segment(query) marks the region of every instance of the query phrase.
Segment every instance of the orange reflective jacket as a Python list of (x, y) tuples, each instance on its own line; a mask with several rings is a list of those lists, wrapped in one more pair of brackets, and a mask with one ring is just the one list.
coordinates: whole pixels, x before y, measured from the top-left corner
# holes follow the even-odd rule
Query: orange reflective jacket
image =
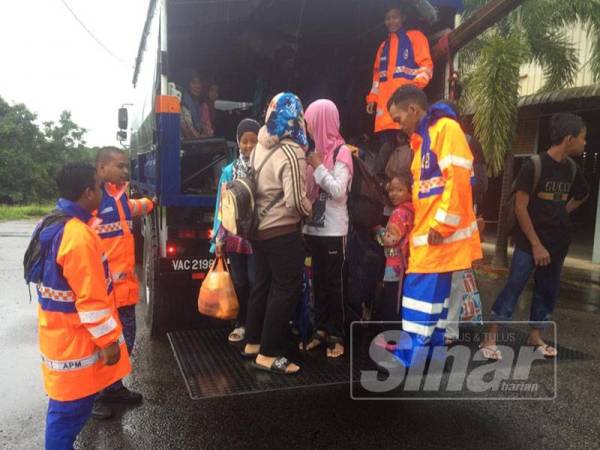
[[(429, 114), (421, 123), (417, 132), (413, 135), (411, 144), (415, 153), (411, 169), (414, 181), (413, 188), (413, 203), (415, 207), (415, 221), (411, 238), (408, 273), (443, 273), (470, 268), (473, 261), (481, 258), (482, 254), (479, 233), (473, 207), (471, 181), (473, 170), (473, 157), (465, 136), (459, 124), (451, 118), (443, 117), (433, 121)], [(428, 233), (431, 228), (439, 232), (444, 239), (442, 245), (428, 245)]]
[[(90, 215), (75, 203), (60, 198), (57, 207), (62, 211), (74, 217), (67, 222), (51, 226), (43, 230), (40, 237), (42, 245), (48, 252), (44, 261), (42, 281), (37, 287), (38, 296), (39, 340), (45, 389), (51, 399), (62, 401), (77, 400), (96, 393), (127, 375), (131, 369), (126, 346), (124, 342), (112, 291), (112, 283), (108, 274), (108, 262), (102, 255), (102, 246), (99, 238), (87, 224)], [(120, 341), (121, 357), (117, 365), (105, 366), (99, 350)]]
[(111, 275), (113, 281), (117, 308), (129, 305), (135, 305), (139, 299), (139, 286), (137, 277), (135, 273), (135, 250), (134, 237), (132, 233), (132, 218), (144, 215), (152, 211), (154, 203), (149, 199), (132, 200), (128, 198), (126, 193), (127, 185), (120, 188), (110, 183), (105, 183), (103, 189), (103, 198), (96, 216), (98, 220), (94, 227), (102, 240), (104, 252), (108, 258)]
[(399, 129), (399, 125), (394, 122), (387, 109), (387, 103), (397, 89), (406, 84), (412, 84), (422, 89), (426, 87), (433, 75), (433, 63), (430, 55), (429, 44), (425, 35), (416, 29), (405, 32), (391, 33), (386, 41), (382, 42), (377, 52), (373, 69), (373, 81), (372, 88), (366, 99), (367, 103), (377, 103), (374, 132)]

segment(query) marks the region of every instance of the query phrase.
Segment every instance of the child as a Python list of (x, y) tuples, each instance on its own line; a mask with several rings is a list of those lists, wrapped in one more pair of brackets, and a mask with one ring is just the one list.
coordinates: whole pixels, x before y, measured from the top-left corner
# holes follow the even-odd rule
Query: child
[(414, 219), (414, 211), (411, 199), (411, 190), (409, 177), (400, 175), (395, 175), (386, 186), (390, 202), (394, 208), (386, 227), (379, 230), (377, 234), (377, 240), (385, 248), (386, 262), (384, 276), (383, 298), (375, 308), (374, 314), (376, 320), (393, 321), (401, 320), (400, 314), (403, 278), (408, 264), (409, 238)]
[[(571, 158), (580, 156), (585, 150), (587, 126), (581, 117), (568, 113), (558, 113), (551, 118), (550, 125), (551, 146), (548, 151), (538, 156), (540, 169), (537, 177), (533, 159), (524, 163), (516, 180), (515, 212), (518, 222), (514, 237), (515, 247), (509, 275), (506, 285), (497, 298), (492, 308), (490, 316), (492, 322), (510, 321), (517, 303), (532, 273), (534, 274), (534, 283), (528, 344), (534, 346), (536, 351), (545, 357), (552, 358), (557, 356), (557, 349), (545, 343), (541, 335), (552, 315), (558, 296), (562, 267), (570, 245), (572, 229), (570, 213), (582, 205), (589, 195), (589, 188), (582, 171)], [(481, 346), (483, 355), (488, 359), (499, 360), (503, 358), (495, 343), (500, 324), (490, 323)]]
[(38, 308), (39, 324), (38, 328), (44, 383), (49, 402), (46, 422), (45, 449), (72, 448), (77, 436), (91, 415), (96, 394), (130, 372), (130, 364), (125, 345), (120, 339), (122, 328), (117, 317), (108, 265), (103, 257), (100, 239), (87, 224), (100, 204), (102, 193), (93, 165), (85, 163), (67, 163), (56, 177), (60, 196), (56, 211), (64, 220), (51, 222), (44, 220), (35, 231), (41, 246), (37, 262), (42, 268), (38, 286), (39, 304)]
[(231, 273), (240, 307), (234, 330), (230, 333), (228, 340), (233, 343), (242, 341), (245, 337), (245, 326), (248, 298), (255, 281), (255, 259), (249, 242), (237, 236), (230, 234), (222, 227), (219, 216), (221, 189), (223, 185), (247, 174), (250, 155), (257, 143), (260, 126), (257, 122), (251, 119), (245, 119), (238, 124), (237, 139), (240, 153), (238, 158), (223, 169), (219, 183), (213, 228), (214, 236), (210, 252), (220, 256), (225, 252), (229, 260)]
[(382, 144), (386, 142), (395, 142), (397, 132), (400, 128), (391, 117), (387, 109), (387, 104), (393, 93), (400, 87), (407, 84), (415, 85), (420, 89), (424, 89), (432, 78), (433, 72), (433, 64), (430, 54), (428, 41), (424, 34), (417, 30), (411, 30), (405, 31), (403, 27), (407, 17), (406, 6), (400, 3), (387, 11), (385, 18), (385, 24), (389, 34), (387, 39), (379, 46), (374, 63), (372, 88), (366, 99), (368, 114), (375, 114), (375, 133), (379, 133)]
[[(127, 195), (129, 162), (124, 150), (114, 147), (105, 147), (98, 151), (96, 162), (97, 175), (102, 183), (102, 200), (95, 221), (94, 228), (100, 237), (108, 262), (114, 287), (114, 294), (125, 341), (130, 355), (133, 351), (136, 333), (135, 305), (139, 302), (139, 285), (135, 270), (135, 248), (132, 227), (132, 219), (150, 213), (155, 205), (151, 199), (129, 199)], [(110, 417), (111, 413), (108, 403), (119, 403), (133, 405), (142, 403), (142, 395), (127, 388), (119, 381), (103, 391), (98, 397), (93, 413), (95, 418), (102, 419)]]

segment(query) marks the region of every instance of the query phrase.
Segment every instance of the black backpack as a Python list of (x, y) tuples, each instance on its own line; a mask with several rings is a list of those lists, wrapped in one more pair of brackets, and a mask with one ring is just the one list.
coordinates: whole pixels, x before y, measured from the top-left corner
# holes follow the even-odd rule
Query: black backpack
[[(512, 185), (512, 190), (510, 195), (505, 204), (505, 209), (507, 216), (507, 229), (510, 234), (517, 225), (518, 221), (517, 220), (515, 211), (516, 185), (516, 178)], [(535, 154), (530, 159), (532, 162), (534, 169), (533, 185), (530, 194), (533, 195), (537, 188), (541, 177), (542, 167), (541, 154)], [(571, 185), (574, 181), (577, 173), (577, 166), (574, 160), (569, 157), (567, 159), (571, 168)]]
[(364, 161), (352, 153), (353, 173), (348, 202), (348, 207), (350, 222), (356, 229), (370, 229), (381, 224), (386, 197), (384, 190)]
[[(43, 265), (51, 245), (43, 249), (42, 248), (40, 239), (42, 231), (53, 225), (64, 224), (73, 217), (57, 210), (55, 210), (48, 215), (44, 217), (34, 231), (30, 242), (25, 253), (23, 261), (24, 273), (24, 278), (27, 284), (32, 283), (39, 284), (43, 278)], [(56, 234), (62, 227), (56, 227)]]

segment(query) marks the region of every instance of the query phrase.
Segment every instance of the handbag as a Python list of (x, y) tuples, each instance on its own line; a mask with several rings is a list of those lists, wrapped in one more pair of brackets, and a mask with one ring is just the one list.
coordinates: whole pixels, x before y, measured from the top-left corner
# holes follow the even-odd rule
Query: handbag
[(226, 262), (223, 257), (217, 257), (202, 284), (198, 296), (198, 310), (202, 314), (219, 319), (226, 320), (231, 320), (237, 317), (239, 310), (239, 304), (230, 273)]

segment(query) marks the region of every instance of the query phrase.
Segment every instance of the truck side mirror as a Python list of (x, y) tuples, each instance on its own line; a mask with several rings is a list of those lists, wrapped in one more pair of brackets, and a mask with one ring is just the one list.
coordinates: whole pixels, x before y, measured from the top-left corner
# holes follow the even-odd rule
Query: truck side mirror
[(120, 142), (126, 141), (127, 139), (127, 131), (123, 130), (119, 130), (121, 131), (117, 131), (117, 140)]
[(120, 107), (118, 111), (118, 125), (119, 129), (123, 130), (127, 130), (128, 126), (128, 112), (127, 108), (123, 107)]

